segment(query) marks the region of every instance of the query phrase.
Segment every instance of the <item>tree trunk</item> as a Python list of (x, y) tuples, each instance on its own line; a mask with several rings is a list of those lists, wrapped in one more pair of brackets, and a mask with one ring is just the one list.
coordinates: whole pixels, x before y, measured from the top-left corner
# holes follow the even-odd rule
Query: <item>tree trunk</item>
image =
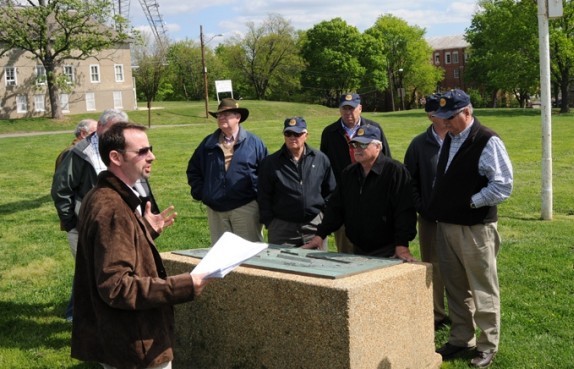
[(61, 119), (63, 116), (62, 109), (59, 98), (59, 92), (58, 87), (54, 80), (55, 79), (53, 67), (45, 66), (47, 77), (47, 83), (50, 103), (51, 113), (51, 117), (54, 119)]
[(568, 89), (569, 85), (568, 80), (569, 82), (569, 73), (566, 71), (564, 71), (562, 77), (562, 82), (560, 85), (561, 93), (562, 97), (561, 95), (560, 113), (568, 113), (570, 112), (569, 103), (569, 93)]

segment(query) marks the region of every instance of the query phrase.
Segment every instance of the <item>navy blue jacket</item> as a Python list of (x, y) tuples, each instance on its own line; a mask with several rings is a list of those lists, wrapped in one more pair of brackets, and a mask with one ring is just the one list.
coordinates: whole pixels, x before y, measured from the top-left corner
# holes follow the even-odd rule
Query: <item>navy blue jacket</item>
[(335, 179), (331, 169), (329, 161), (325, 154), (312, 148), (305, 144), (305, 153), (299, 161), (298, 166), (293, 162), (289, 151), (284, 144), (281, 149), (264, 159), (261, 165), (259, 180), (258, 202), (260, 211), (260, 222), (268, 226), (274, 218), (296, 223), (306, 223), (316, 217), (324, 208), (328, 198), (335, 188)]
[(187, 172), (188, 183), (191, 187), (191, 196), (195, 199), (201, 201), (215, 211), (230, 211), (257, 199), (258, 173), (260, 164), (263, 158), (267, 156), (268, 151), (260, 138), (240, 127), (237, 140), (235, 144), (233, 157), (227, 171), (225, 169), (225, 161), (223, 152), (219, 145), (220, 129), (205, 138), (196, 149), (188, 163)]

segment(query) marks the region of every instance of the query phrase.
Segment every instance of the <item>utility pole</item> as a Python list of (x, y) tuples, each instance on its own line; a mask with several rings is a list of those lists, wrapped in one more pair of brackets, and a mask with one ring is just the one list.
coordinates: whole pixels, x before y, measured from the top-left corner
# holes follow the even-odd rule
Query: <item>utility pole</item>
[(200, 41), (201, 49), (202, 65), (204, 85), (204, 89), (205, 111), (205, 117), (207, 118), (209, 117), (208, 108), (208, 103), (209, 99), (208, 94), (208, 86), (207, 69), (205, 59), (205, 45), (211, 41), (214, 37), (224, 36), (221, 34), (217, 34), (213, 36), (207, 41), (204, 40), (204, 35), (202, 25), (200, 25)]
[(202, 68), (204, 84), (204, 89), (205, 111), (205, 118), (209, 118), (208, 111), (208, 89), (207, 70), (205, 62), (205, 52), (204, 37), (202, 25), (200, 25), (200, 40), (201, 50), (202, 64)]
[(552, 164), (551, 127), (551, 108), (550, 65), (549, 30), (549, 18), (557, 18), (563, 15), (562, 0), (537, 0), (538, 8), (539, 53), (540, 57), (541, 105), (542, 137), (542, 163), (541, 178), (542, 182), (541, 187), (541, 201), (542, 203), (541, 216), (543, 220), (551, 220), (553, 216)]

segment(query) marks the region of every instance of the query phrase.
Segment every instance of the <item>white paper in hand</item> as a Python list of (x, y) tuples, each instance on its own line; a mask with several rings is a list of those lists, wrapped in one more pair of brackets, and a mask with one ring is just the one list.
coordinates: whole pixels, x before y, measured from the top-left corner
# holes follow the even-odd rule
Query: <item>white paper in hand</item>
[(225, 232), (215, 244), (211, 248), (191, 273), (193, 275), (206, 274), (206, 278), (222, 278), (227, 274), (246, 260), (254, 256), (268, 247), (269, 244), (252, 242), (246, 240), (230, 232)]

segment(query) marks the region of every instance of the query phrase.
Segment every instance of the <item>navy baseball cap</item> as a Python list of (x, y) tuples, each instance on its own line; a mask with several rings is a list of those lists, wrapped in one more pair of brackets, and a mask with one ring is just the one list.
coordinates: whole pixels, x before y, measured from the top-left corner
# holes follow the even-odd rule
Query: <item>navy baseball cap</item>
[(441, 95), (439, 94), (433, 93), (435, 94), (430, 95), (425, 98), (426, 102), (425, 103), (425, 112), (434, 112), (438, 110), (440, 106), (439, 104)]
[(290, 131), (297, 133), (307, 132), (307, 126), (306, 122), (303, 117), (293, 117), (291, 118), (287, 118), (284, 122), (284, 128), (283, 132)]
[(361, 104), (360, 94), (353, 93), (351, 94), (346, 94), (342, 95), (341, 94), (339, 107), (346, 106), (350, 106), (354, 108)]
[(463, 91), (459, 89), (454, 89), (444, 93), (440, 98), (438, 111), (437, 109), (433, 115), (434, 116), (442, 119), (446, 119), (450, 118), (459, 112), (464, 108), (470, 104), (470, 97)]
[(373, 125), (364, 125), (360, 126), (355, 135), (349, 142), (355, 142), (367, 144), (371, 143), (371, 141), (376, 140), (380, 140), (380, 129)]

